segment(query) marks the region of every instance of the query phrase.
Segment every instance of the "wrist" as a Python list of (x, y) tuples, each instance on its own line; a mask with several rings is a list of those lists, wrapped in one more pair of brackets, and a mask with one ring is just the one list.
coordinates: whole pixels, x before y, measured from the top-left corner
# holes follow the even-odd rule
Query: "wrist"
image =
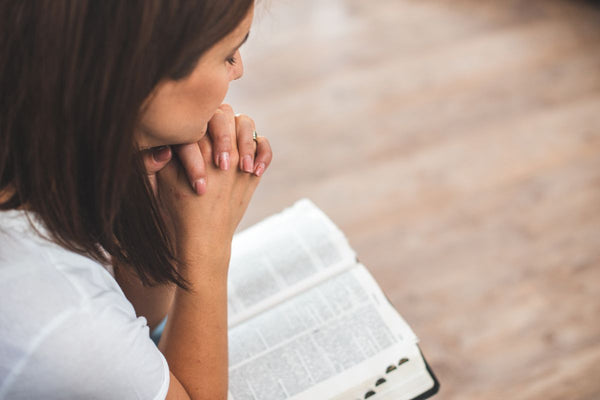
[(201, 241), (191, 238), (178, 240), (177, 250), (177, 254), (181, 264), (179, 272), (191, 283), (195, 282), (199, 279), (218, 279), (222, 278), (226, 279), (231, 255), (231, 241), (225, 241), (217, 244), (213, 242)]

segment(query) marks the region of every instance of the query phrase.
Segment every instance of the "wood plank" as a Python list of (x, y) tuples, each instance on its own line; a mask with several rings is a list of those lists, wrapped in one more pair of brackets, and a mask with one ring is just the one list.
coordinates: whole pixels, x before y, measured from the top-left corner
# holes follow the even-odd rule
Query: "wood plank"
[(600, 8), (597, 2), (546, 0), (454, 0), (380, 0), (372, 3), (361, 0), (284, 0), (259, 4), (257, 22), (244, 53), (246, 77), (233, 85), (228, 98), (238, 111), (254, 116), (259, 132), (270, 138), (276, 158), (260, 186), (241, 226), (247, 226), (305, 196), (314, 200), (345, 231), (362, 260), (380, 282), (388, 296), (420, 336), (425, 353), (443, 384), (438, 399), (600, 399), (600, 212)]

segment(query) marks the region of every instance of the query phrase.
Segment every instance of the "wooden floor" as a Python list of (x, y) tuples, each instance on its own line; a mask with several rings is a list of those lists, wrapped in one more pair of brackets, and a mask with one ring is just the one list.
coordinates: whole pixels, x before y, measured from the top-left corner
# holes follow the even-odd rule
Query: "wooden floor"
[(276, 0), (261, 0), (250, 41), (243, 50), (247, 75), (233, 85), (228, 99), (237, 111), (254, 116), (260, 133), (270, 138), (276, 158), (255, 196), (242, 226), (247, 226), (305, 196), (311, 198), (346, 232), (352, 245), (421, 339), (423, 350), (443, 385), (438, 399), (600, 399), (600, 7), (597, 3), (545, 0)]

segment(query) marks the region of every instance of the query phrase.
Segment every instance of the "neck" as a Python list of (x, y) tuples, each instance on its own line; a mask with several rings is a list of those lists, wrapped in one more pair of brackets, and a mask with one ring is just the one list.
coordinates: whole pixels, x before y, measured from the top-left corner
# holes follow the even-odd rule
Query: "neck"
[[(8, 201), (15, 192), (13, 188), (10, 186), (1, 191), (0, 189), (0, 203), (4, 203), (4, 202)], [(20, 210), (23, 207), (19, 207)]]

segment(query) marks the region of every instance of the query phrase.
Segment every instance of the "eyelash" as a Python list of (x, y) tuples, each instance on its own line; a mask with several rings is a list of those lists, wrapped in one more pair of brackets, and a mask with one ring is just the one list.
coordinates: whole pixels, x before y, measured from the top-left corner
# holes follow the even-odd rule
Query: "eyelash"
[(237, 63), (237, 59), (236, 59), (235, 55), (228, 57), (226, 60), (229, 64), (233, 66), (234, 65)]

